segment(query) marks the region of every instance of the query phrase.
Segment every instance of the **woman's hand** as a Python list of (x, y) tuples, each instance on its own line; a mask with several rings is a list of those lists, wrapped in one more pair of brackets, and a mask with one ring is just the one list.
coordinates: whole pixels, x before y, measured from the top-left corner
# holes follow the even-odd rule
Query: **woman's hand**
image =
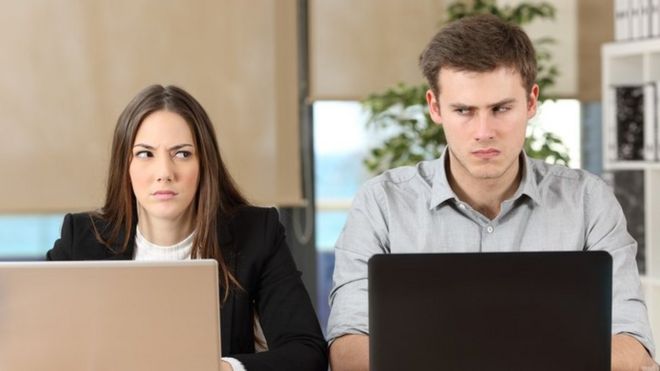
[(227, 362), (223, 360), (221, 360), (220, 363), (220, 367), (219, 371), (233, 371), (233, 367)]

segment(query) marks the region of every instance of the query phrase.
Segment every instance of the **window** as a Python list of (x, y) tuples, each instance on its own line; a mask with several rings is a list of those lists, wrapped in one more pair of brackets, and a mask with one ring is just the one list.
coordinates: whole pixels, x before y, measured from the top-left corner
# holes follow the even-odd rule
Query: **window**
[(581, 106), (579, 100), (566, 99), (552, 100), (544, 101), (537, 111), (537, 115), (530, 121), (529, 130), (536, 124), (541, 129), (553, 133), (559, 137), (567, 148), (570, 159), (568, 166), (572, 168), (581, 168)]
[(366, 117), (359, 102), (320, 101), (313, 104), (314, 137), (316, 216), (316, 244), (318, 260), (318, 272), (317, 307), (322, 328), (325, 329), (329, 312), (328, 298), (334, 266), (334, 245), (345, 223), (352, 199), (361, 184), (369, 177), (362, 164), (362, 160), (366, 154), (368, 141), (364, 123)]
[(63, 215), (59, 214), (47, 214), (45, 215), (8, 215), (0, 216), (0, 260), (40, 260), (45, 258), (46, 251), (52, 248), (54, 241), (60, 236), (60, 232)]

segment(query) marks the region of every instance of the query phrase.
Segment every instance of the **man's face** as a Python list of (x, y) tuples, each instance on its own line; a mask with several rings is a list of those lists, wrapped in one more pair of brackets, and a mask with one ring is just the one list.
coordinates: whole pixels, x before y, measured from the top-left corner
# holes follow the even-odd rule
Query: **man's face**
[(426, 95), (431, 117), (434, 122), (442, 125), (448, 142), (450, 161), (450, 172), (457, 178), (477, 180), (488, 180), (513, 179), (518, 171), (518, 158), (525, 140), (527, 121), (535, 115), (538, 95), (538, 86), (534, 85), (529, 95), (524, 87), (520, 73), (508, 68), (501, 67), (489, 72), (482, 73), (456, 70), (444, 68), (440, 70), (438, 78), (440, 92), (438, 98), (430, 89)]

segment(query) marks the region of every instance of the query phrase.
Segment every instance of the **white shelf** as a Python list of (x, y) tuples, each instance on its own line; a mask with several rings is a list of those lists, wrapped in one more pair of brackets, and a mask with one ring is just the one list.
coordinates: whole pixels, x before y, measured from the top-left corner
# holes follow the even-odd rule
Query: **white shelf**
[(601, 49), (602, 63), (602, 69), (603, 147), (604, 168), (608, 170), (660, 170), (660, 161), (624, 161), (616, 160), (615, 155), (617, 143), (616, 138), (616, 130), (614, 120), (614, 103), (611, 94), (611, 86), (624, 85), (637, 85), (660, 81), (660, 38), (603, 44)]
[(613, 102), (607, 100), (612, 85), (638, 84), (660, 80), (660, 38), (623, 42), (610, 43), (602, 45), (602, 79), (603, 135), (603, 148), (604, 170), (643, 170), (645, 179), (644, 187), (645, 211), (644, 218), (645, 222), (645, 264), (646, 280), (660, 280), (660, 161), (621, 161), (613, 160), (611, 145), (616, 146), (613, 133), (615, 124), (613, 118)]
[(603, 122), (603, 149), (604, 169), (609, 170), (644, 170), (644, 233), (645, 275), (641, 278), (652, 328), (657, 345), (660, 340), (660, 161), (620, 161), (614, 160), (616, 148), (616, 124), (614, 120), (614, 103), (610, 94), (611, 86), (642, 84), (660, 80), (660, 38), (643, 40), (611, 43), (602, 46), (602, 92)]
[(608, 43), (603, 45), (601, 49), (602, 63), (602, 82), (603, 132), (604, 168), (608, 170), (660, 170), (660, 158), (653, 161), (624, 161), (616, 160), (613, 153), (616, 149), (614, 114), (614, 105), (611, 87), (619, 85), (637, 85), (660, 81), (660, 38), (622, 42)]
[(660, 162), (656, 161), (608, 161), (610, 162), (605, 162), (604, 167), (605, 170), (660, 170)]
[(660, 51), (660, 38), (651, 38), (653, 39), (648, 39), (624, 41), (608, 43), (604, 44), (602, 48), (603, 57), (608, 57), (608, 58), (620, 56), (636, 56), (644, 53), (656, 51)]

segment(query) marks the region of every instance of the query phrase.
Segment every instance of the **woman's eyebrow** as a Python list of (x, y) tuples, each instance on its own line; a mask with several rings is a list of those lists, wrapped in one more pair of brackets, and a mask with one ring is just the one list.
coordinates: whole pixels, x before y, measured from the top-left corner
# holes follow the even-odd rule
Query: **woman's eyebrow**
[(169, 148), (170, 151), (176, 150), (187, 147), (193, 147), (193, 145), (192, 144), (184, 143), (185, 144), (181, 144), (175, 145)]
[(133, 147), (133, 148), (138, 147), (140, 147), (152, 150), (156, 148), (152, 146), (147, 144), (141, 143), (136, 143)]

